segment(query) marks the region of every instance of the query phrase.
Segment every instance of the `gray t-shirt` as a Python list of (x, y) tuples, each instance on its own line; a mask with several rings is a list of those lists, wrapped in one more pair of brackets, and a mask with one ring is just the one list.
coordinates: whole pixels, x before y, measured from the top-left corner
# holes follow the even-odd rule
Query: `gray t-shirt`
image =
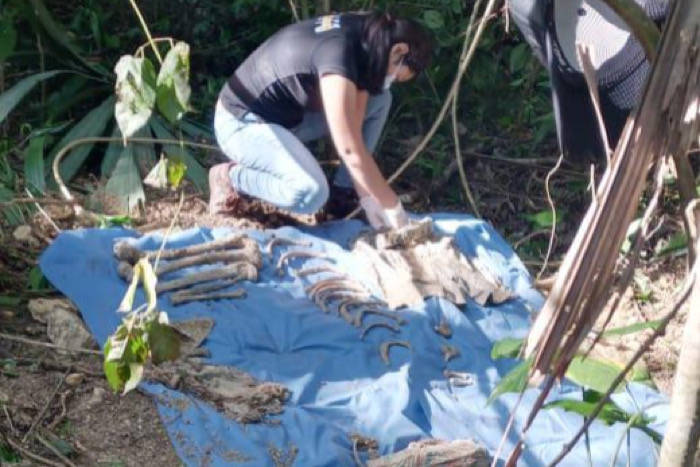
[(317, 112), (323, 110), (318, 79), (325, 74), (339, 74), (354, 82), (360, 91), (366, 89), (364, 76), (367, 64), (367, 54), (362, 46), (361, 35), (363, 16), (349, 14), (324, 16), (296, 23), (283, 28), (258, 47), (238, 68), (224, 86), (220, 94), (221, 103), (226, 110), (239, 117), (250, 111), (268, 122), (292, 128), (301, 123), (305, 112)]

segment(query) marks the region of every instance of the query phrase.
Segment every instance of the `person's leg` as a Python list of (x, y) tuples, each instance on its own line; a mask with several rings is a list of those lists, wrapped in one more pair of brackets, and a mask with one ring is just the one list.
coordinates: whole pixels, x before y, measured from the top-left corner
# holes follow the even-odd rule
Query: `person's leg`
[(253, 115), (249, 114), (241, 121), (222, 109), (217, 109), (215, 120), (215, 129), (217, 140), (224, 153), (235, 162), (229, 170), (231, 184), (237, 191), (263, 200), (288, 211), (304, 214), (314, 213), (320, 209), (328, 198), (329, 188), (324, 174), (314, 157), (297, 137), (286, 129), (278, 125), (252, 122)]

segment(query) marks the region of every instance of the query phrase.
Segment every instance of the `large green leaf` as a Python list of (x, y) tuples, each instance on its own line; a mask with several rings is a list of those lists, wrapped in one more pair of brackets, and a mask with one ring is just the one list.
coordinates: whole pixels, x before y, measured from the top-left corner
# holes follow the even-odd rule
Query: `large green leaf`
[[(622, 369), (610, 363), (588, 357), (576, 356), (572, 361), (565, 376), (581, 386), (592, 389), (598, 392), (605, 393), (612, 384)], [(622, 389), (622, 385), (615, 390), (618, 391)]]
[(506, 338), (495, 343), (491, 351), (491, 358), (494, 360), (501, 358), (517, 358), (521, 350), (524, 343), (524, 339), (510, 338)]
[(601, 335), (605, 337), (616, 336), (621, 336), (636, 333), (648, 329), (657, 330), (660, 326), (663, 320), (653, 320), (655, 321), (642, 322), (627, 326), (623, 327), (605, 330)]
[(115, 108), (115, 117), (124, 138), (129, 138), (145, 125), (151, 116), (156, 98), (156, 75), (154, 66), (148, 58), (136, 58), (130, 55), (123, 55), (115, 66), (115, 72), (117, 76), (115, 88), (117, 97)]
[(80, 64), (88, 70), (92, 71), (101, 76), (110, 76), (109, 72), (96, 64), (86, 60), (80, 52), (75, 46), (66, 32), (55, 20), (44, 4), (42, 0), (29, 0), (35, 17), (45, 33), (51, 40), (51, 45), (55, 45), (59, 46), (65, 50)]
[(17, 33), (13, 23), (12, 18), (7, 14), (0, 22), (0, 65), (14, 52), (17, 38)]
[(128, 144), (123, 150), (114, 170), (105, 187), (105, 192), (115, 201), (120, 213), (132, 213), (138, 205), (139, 202), (145, 201), (145, 195), (138, 168), (134, 160), (132, 145)]
[(181, 119), (184, 114), (188, 109), (191, 92), (189, 81), (190, 63), (189, 56), (190, 50), (188, 44), (182, 42), (178, 42), (170, 49), (165, 58), (158, 75), (157, 82), (157, 104), (159, 112), (170, 122), (174, 123)]
[[(124, 145), (120, 142), (113, 142), (108, 145), (101, 162), (100, 170), (103, 177), (107, 177), (114, 169), (123, 151)], [(118, 125), (115, 125), (110, 138), (122, 138), (120, 130)]]
[[(132, 143), (134, 156), (134, 159), (142, 176), (143, 176), (149, 172), (157, 162), (156, 152), (154, 143)], [(153, 138), (150, 125), (146, 125), (138, 131), (134, 136), (140, 138)]]
[(174, 328), (168, 325), (154, 321), (149, 323), (147, 328), (148, 340), (150, 347), (152, 362), (157, 365), (166, 361), (175, 361), (180, 355), (180, 337)]
[(0, 124), (4, 121), (7, 116), (32, 89), (40, 82), (51, 78), (59, 74), (69, 72), (65, 70), (55, 70), (47, 72), (34, 74), (27, 77), (20, 81), (11, 88), (0, 95)]
[(507, 393), (520, 393), (527, 387), (528, 380), (531, 363), (531, 359), (528, 359), (521, 362), (517, 365), (507, 374), (502, 378), (494, 389), (487, 401), (487, 405), (491, 403), (501, 395)]
[[(560, 400), (548, 403), (543, 406), (544, 409), (559, 408), (563, 409), (567, 411), (576, 413), (584, 417), (590, 417), (598, 403), (599, 402), (571, 400)], [(630, 419), (630, 415), (623, 410), (611, 401), (606, 401), (597, 417), (598, 419), (608, 425), (620, 422), (627, 423)]]
[[(58, 152), (68, 144), (79, 139), (103, 136), (104, 131), (108, 123), (113, 117), (113, 108), (115, 100), (115, 96), (110, 96), (97, 107), (92, 110), (66, 134), (56, 146), (49, 159), (49, 163), (52, 164)], [(86, 143), (73, 148), (68, 155), (63, 158), (60, 168), (60, 172), (64, 182), (71, 180), (79, 170), (88, 156), (94, 146), (94, 143)]]
[(43, 194), (45, 187), (44, 151), (45, 136), (40, 136), (31, 139), (30, 143), (26, 152), (24, 160), (24, 170), (26, 182), (29, 187)]
[[(166, 155), (170, 158), (184, 162), (186, 166), (186, 176), (200, 189), (206, 192), (208, 183), (208, 176), (207, 172), (184, 145), (167, 144), (163, 146)], [(151, 121), (151, 127), (158, 138), (172, 140), (176, 139), (159, 118), (153, 118)]]

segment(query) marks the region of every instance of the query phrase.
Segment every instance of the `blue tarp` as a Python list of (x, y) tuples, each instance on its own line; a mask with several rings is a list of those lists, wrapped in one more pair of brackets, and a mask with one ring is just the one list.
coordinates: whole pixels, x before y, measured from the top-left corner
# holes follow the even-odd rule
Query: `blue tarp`
[[(499, 380), (516, 363), (512, 360), (492, 360), (489, 353), (494, 342), (507, 337), (523, 337), (543, 300), (517, 255), (489, 224), (465, 216), (435, 214), (436, 225), (444, 234), (453, 235), (461, 251), (488, 266), (519, 298), (497, 306), (481, 306), (471, 301), (461, 309), (442, 299), (427, 299), (423, 305), (403, 311), (408, 322), (398, 338), (411, 341), (412, 349), (392, 348), (390, 366), (385, 366), (378, 353), (379, 344), (391, 338), (386, 329), (374, 330), (361, 342), (358, 330), (333, 313), (325, 314), (304, 295), (305, 279), (275, 275), (274, 263), (265, 256), (259, 282), (243, 284), (248, 298), (170, 307), (167, 293), (159, 297), (159, 306), (175, 321), (208, 316), (217, 323), (203, 346), (211, 351), (211, 363), (238, 367), (260, 380), (282, 383), (292, 392), (283, 414), (270, 418), (275, 422), (241, 426), (191, 398), (153, 383), (141, 386), (153, 394), (176, 451), (187, 465), (273, 465), (271, 450), (286, 452), (297, 447), (295, 466), (325, 466), (354, 465), (350, 435), (355, 432), (378, 440), (381, 454), (399, 451), (415, 440), (429, 438), (449, 440), (472, 439), (495, 452), (518, 395), (506, 394), (487, 407), (486, 401)], [(45, 252), (40, 262), (43, 273), (58, 289), (75, 302), (91, 332), (101, 344), (121, 323), (116, 311), (127, 285), (118, 277), (112, 249), (115, 240), (131, 237), (138, 247), (155, 250), (162, 241), (159, 233), (142, 237), (127, 229), (93, 230), (63, 232)], [(583, 438), (561, 465), (589, 465), (589, 451), (594, 466), (608, 465), (620, 445), (618, 465), (655, 466), (656, 447), (649, 437), (635, 428), (625, 437), (622, 423), (608, 427), (596, 421), (589, 430), (589, 450)], [(310, 240), (314, 249), (327, 251), (340, 267), (362, 280), (362, 266), (346, 248), (364, 226), (360, 221), (342, 221), (304, 229), (285, 227), (275, 230), (246, 232), (263, 246), (272, 235)], [(547, 465), (582, 425), (582, 417), (556, 409), (541, 411), (529, 432), (520, 465), (532, 466)], [(644, 413), (657, 418), (652, 427), (662, 434), (668, 415), (666, 397), (643, 385), (632, 384), (614, 398), (625, 409), (634, 412), (650, 406)], [(474, 385), (456, 388), (446, 382), (440, 346), (447, 341), (432, 329), (445, 318), (454, 330), (449, 343), (459, 348), (462, 354), (447, 365), (449, 369), (473, 375)], [(192, 245), (230, 234), (228, 229), (191, 229), (171, 237), (168, 247)], [(504, 452), (509, 453), (539, 391), (535, 387), (526, 391)], [(566, 382), (552, 393), (549, 400), (581, 397), (581, 388)], [(189, 403), (174, 404), (163, 401), (184, 396)], [(275, 258), (286, 249), (275, 248)]]

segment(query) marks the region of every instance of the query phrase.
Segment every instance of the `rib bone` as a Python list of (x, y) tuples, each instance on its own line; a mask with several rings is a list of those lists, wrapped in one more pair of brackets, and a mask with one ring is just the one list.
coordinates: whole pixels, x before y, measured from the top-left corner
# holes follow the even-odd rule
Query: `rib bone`
[(350, 297), (339, 302), (338, 310), (339, 314), (350, 324), (354, 324), (354, 318), (351, 314), (347, 308), (357, 306), (370, 307), (383, 307), (387, 304), (377, 301), (371, 301), (355, 298), (357, 297)]
[(373, 323), (363, 329), (360, 335), (360, 339), (363, 340), (367, 333), (371, 330), (375, 328), (382, 327), (391, 330), (394, 334), (398, 334), (400, 331), (398, 327), (386, 322), (376, 322), (378, 323)]
[(379, 315), (385, 317), (394, 321), (399, 325), (406, 324), (405, 320), (398, 316), (389, 312), (374, 308), (362, 308), (355, 316), (353, 325), (356, 327), (361, 327), (363, 323), (363, 319), (365, 314), (372, 314)]
[(314, 258), (320, 258), (330, 260), (326, 254), (322, 252), (313, 251), (305, 250), (291, 250), (281, 255), (278, 261), (276, 267), (277, 275), (284, 276), (284, 267), (289, 259), (297, 257)]
[(266, 247), (266, 252), (270, 257), (273, 253), (274, 246), (288, 245), (292, 245), (306, 247), (311, 247), (311, 241), (305, 241), (273, 236), (268, 243)]
[(392, 346), (399, 346), (404, 347), (410, 350), (412, 350), (410, 343), (407, 341), (389, 341), (381, 344), (380, 349), (380, 354), (383, 361), (388, 367), (390, 364), (389, 351)]
[(313, 266), (297, 270), (293, 272), (294, 276), (302, 278), (312, 275), (322, 273), (333, 273), (339, 276), (343, 276), (347, 278), (347, 274), (331, 266), (332, 265), (323, 264), (321, 265)]
[(327, 303), (336, 300), (352, 299), (357, 300), (361, 300), (369, 298), (369, 295), (360, 293), (352, 290), (343, 289), (337, 290), (333, 289), (331, 290), (327, 290), (317, 294), (313, 300), (324, 312), (329, 312)]
[[(167, 260), (197, 255), (207, 252), (231, 248), (241, 248), (244, 244), (244, 240), (248, 237), (244, 234), (238, 234), (228, 237), (182, 248), (174, 249), (164, 249), (161, 254), (160, 259)], [(132, 244), (127, 241), (122, 240), (115, 243), (113, 250), (115, 255), (119, 260), (128, 262), (133, 265), (144, 256), (150, 259), (155, 258), (158, 252), (157, 250), (140, 250)]]

